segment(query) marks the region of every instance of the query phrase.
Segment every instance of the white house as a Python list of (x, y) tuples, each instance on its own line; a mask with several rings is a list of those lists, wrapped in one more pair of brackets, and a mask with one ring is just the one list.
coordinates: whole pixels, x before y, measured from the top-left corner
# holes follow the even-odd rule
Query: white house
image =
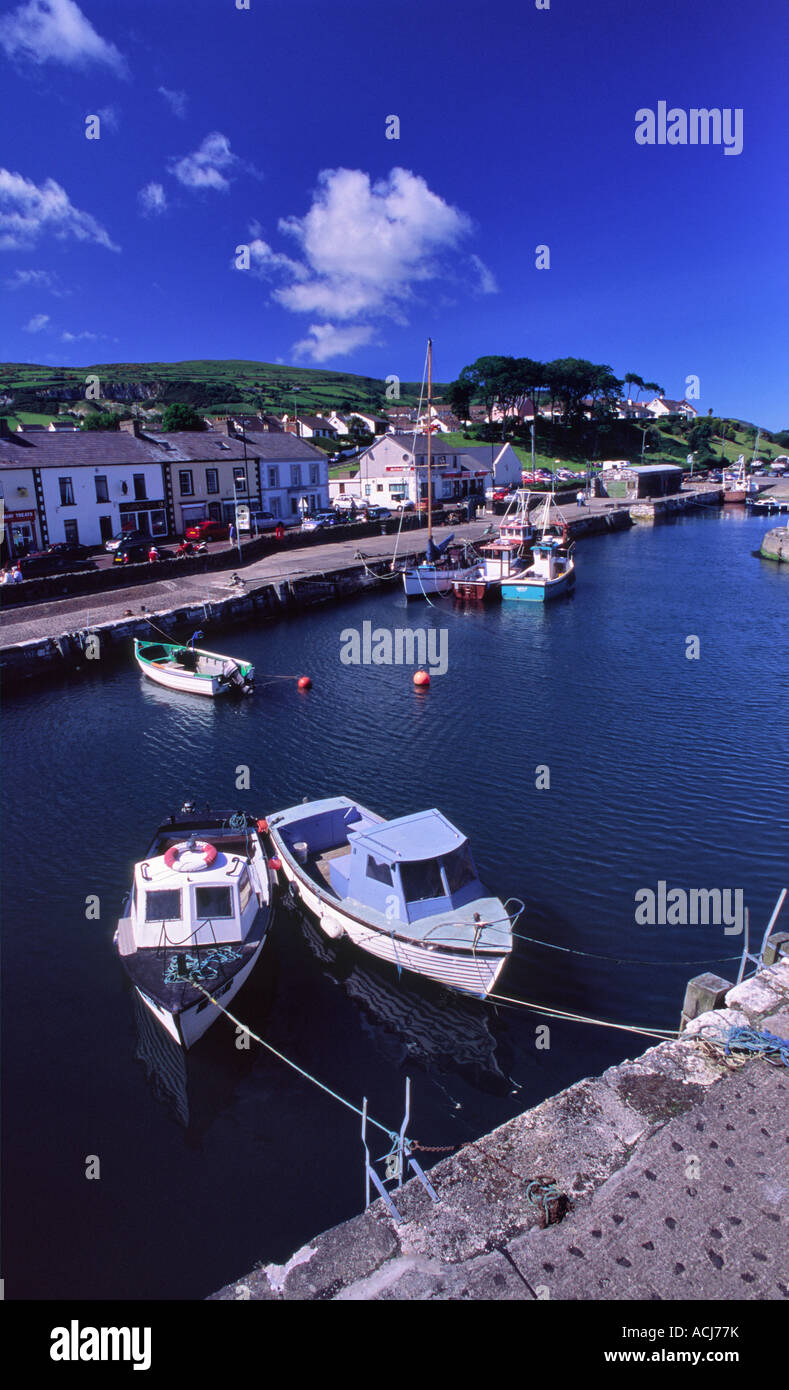
[(656, 397), (646, 405), (649, 416), (654, 419), (661, 418), (674, 414), (678, 414), (688, 419), (695, 418), (698, 413), (692, 405), (685, 399), (679, 401)]
[[(355, 481), (361, 499), (391, 508), (402, 501), (423, 502), (427, 499), (427, 435), (387, 435), (378, 439), (360, 455), (358, 479), (345, 479), (346, 484)], [(431, 448), (432, 499), (439, 505), (452, 499), (477, 495), (482, 498), (491, 479), (501, 485), (520, 484), (522, 464), (510, 444), (502, 444), (455, 447), (443, 446), (439, 438), (433, 437)]]

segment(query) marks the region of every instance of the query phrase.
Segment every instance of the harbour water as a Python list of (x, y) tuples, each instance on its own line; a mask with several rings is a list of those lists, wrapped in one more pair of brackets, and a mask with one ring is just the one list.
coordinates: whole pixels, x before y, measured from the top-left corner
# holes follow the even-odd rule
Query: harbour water
[[(788, 569), (754, 559), (765, 524), (738, 511), (697, 515), (579, 546), (577, 593), (559, 603), (464, 610), (449, 600), (407, 604), (399, 589), (312, 611), (293, 621), (235, 630), (208, 644), (251, 659), (258, 670), (258, 693), (237, 704), (180, 696), (146, 683), (132, 665), (5, 698), (2, 721), (6, 790), (3, 875), (6, 1212), (3, 1273), (14, 1298), (190, 1298), (204, 1296), (259, 1261), (280, 1261), (311, 1235), (359, 1211), (364, 1189), (359, 1120), (263, 1050), (241, 1051), (225, 1019), (186, 1058), (133, 1000), (111, 944), (121, 900), (157, 821), (186, 798), (265, 813), (310, 797), (346, 792), (386, 815), (437, 805), (468, 834), (484, 880), (499, 894), (527, 901), (518, 932), (568, 949), (559, 953), (521, 938), (499, 986), (502, 993), (621, 1022), (676, 1027), (686, 979), (708, 967), (731, 978), (742, 941), (719, 926), (636, 926), (635, 894), (646, 886), (740, 888), (759, 936), (785, 878), (789, 755), (786, 658)], [(644, 1049), (635, 1035), (552, 1021), (548, 1047), (536, 1046), (545, 1019), (521, 1009), (458, 998), (424, 982), (405, 980), (281, 909), (254, 978), (234, 1002), (234, 1012), (289, 1058), (394, 1129), (400, 1124), (405, 1076), (413, 1078), (412, 1135), (426, 1145), (463, 1144), (576, 1079)], [(373, 626), (445, 629), (449, 669), (419, 693), (406, 666), (343, 664), (341, 633)], [(276, 678), (303, 674), (313, 677), (312, 691)], [(235, 790), (248, 767), (250, 790)], [(698, 637), (698, 660), (685, 655)]]

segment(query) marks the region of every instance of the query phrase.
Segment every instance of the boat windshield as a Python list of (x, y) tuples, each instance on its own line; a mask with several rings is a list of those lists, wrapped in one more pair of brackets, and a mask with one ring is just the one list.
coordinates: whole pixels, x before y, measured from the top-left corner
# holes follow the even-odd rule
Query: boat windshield
[(468, 844), (463, 844), (458, 849), (443, 857), (443, 864), (450, 892), (452, 896), (469, 883), (475, 881), (476, 873), (472, 862)]
[(406, 902), (414, 902), (446, 896), (440, 870), (440, 860), (434, 859), (400, 863), (401, 881)]

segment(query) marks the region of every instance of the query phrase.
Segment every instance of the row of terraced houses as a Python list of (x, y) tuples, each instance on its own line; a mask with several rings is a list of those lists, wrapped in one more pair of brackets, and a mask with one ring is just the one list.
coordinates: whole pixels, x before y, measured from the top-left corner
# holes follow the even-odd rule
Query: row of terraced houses
[(231, 419), (218, 421), (206, 431), (163, 433), (145, 429), (139, 420), (124, 421), (117, 432), (13, 430), (0, 418), (0, 497), (9, 556), (64, 541), (95, 547), (123, 531), (136, 530), (161, 540), (182, 536), (186, 527), (201, 518), (233, 522), (238, 503), (264, 509), (283, 519), (329, 507), (327, 455), (296, 435), (240, 427)]

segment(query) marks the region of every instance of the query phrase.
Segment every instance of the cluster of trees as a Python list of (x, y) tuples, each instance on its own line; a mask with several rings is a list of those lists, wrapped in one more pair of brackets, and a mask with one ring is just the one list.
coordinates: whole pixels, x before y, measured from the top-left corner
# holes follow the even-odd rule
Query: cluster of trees
[(566, 425), (576, 424), (584, 417), (584, 400), (591, 400), (593, 416), (601, 419), (613, 414), (625, 383), (662, 395), (661, 388), (655, 383), (644, 383), (640, 377), (630, 373), (621, 381), (609, 365), (569, 357), (545, 363), (529, 358), (495, 355), (480, 357), (472, 364), (463, 368), (457, 380), (448, 387), (444, 397), (461, 419), (468, 419), (472, 399), (482, 402), (489, 418), (495, 406), (506, 415), (521, 414), (526, 401), (532, 400), (536, 417), (547, 403)]

